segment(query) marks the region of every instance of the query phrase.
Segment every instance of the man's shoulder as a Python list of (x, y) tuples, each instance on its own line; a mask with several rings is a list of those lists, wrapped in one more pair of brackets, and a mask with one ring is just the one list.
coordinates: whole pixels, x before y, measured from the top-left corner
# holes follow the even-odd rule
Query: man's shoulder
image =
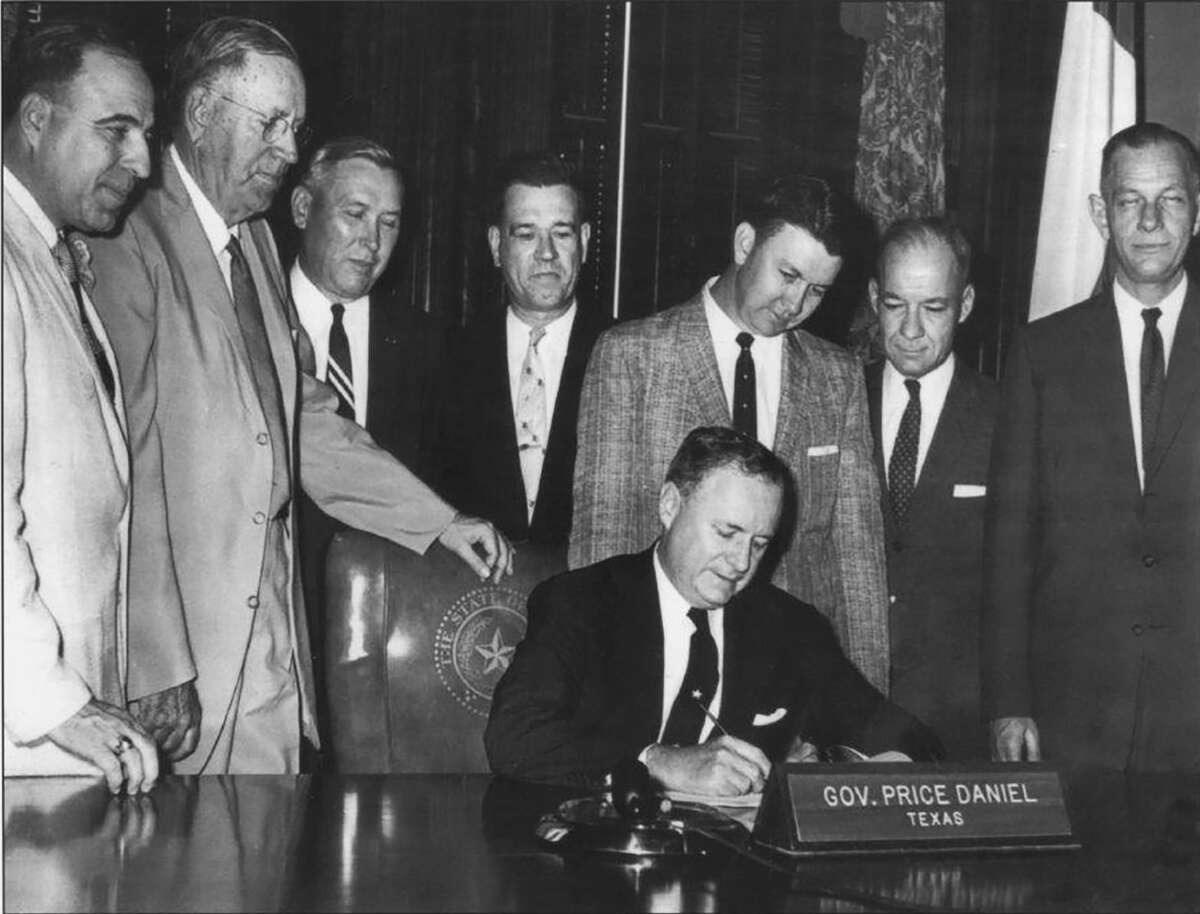
[(599, 605), (604, 603), (603, 597), (649, 569), (651, 560), (649, 552), (617, 555), (593, 564), (557, 574), (540, 583), (531, 594), (531, 602), (536, 598), (550, 600), (560, 597), (574, 598), (580, 595), (587, 595), (589, 599), (584, 603)]
[(799, 638), (809, 642), (815, 637), (833, 637), (833, 631), (827, 618), (816, 608), (767, 582), (755, 582), (739, 595), (735, 611), (752, 613), (755, 617), (755, 626), (775, 633), (782, 638)]
[(1100, 292), (1094, 296), (1048, 315), (1029, 322), (1019, 329), (1019, 333), (1029, 342), (1057, 345), (1079, 342), (1079, 334), (1081, 330), (1091, 329), (1102, 316), (1111, 304), (1111, 295), (1105, 292)]
[(840, 345), (815, 335), (801, 328), (797, 328), (787, 332), (785, 337), (791, 346), (798, 349), (807, 360), (818, 363), (830, 370), (844, 374), (854, 374), (863, 372), (862, 362), (853, 354)]
[(609, 344), (633, 345), (658, 342), (671, 339), (683, 328), (704, 320), (702, 299), (698, 295), (689, 300), (646, 317), (620, 322), (609, 328), (603, 335), (604, 340)]

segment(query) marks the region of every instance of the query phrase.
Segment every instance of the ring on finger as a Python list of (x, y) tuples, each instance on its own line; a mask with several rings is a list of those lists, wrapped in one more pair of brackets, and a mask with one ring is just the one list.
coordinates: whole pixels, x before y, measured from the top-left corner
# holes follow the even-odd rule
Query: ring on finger
[(123, 735), (120, 736), (116, 746), (111, 748), (115, 755), (119, 756), (134, 747), (133, 741)]

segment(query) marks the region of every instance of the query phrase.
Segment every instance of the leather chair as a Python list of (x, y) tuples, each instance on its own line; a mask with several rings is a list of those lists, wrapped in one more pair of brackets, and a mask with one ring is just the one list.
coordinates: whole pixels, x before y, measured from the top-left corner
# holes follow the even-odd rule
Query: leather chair
[(327, 557), (325, 662), (333, 768), (341, 772), (488, 772), (482, 737), (493, 689), (525, 632), (525, 600), (535, 585), (566, 568), (565, 548), (518, 544), (513, 574), (497, 585), (481, 583), (463, 561), (436, 542), (423, 557), (379, 538), (354, 530), (335, 535)]

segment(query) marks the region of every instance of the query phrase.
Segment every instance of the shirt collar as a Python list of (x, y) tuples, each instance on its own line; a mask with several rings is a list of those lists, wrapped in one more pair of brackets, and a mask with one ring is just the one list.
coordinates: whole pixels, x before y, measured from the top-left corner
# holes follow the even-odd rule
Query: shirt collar
[[(922, 405), (944, 399), (953, 378), (955, 363), (955, 357), (952, 352), (941, 365), (917, 379), (920, 383)], [(884, 359), (883, 382), (887, 390), (901, 396), (907, 401), (908, 396), (904, 381), (909, 380), (896, 369), (889, 360)]]
[[(544, 325), (545, 332), (543, 343), (566, 345), (577, 311), (577, 303), (574, 299), (568, 308), (548, 324)], [(517, 337), (526, 343), (532, 326), (519, 319), (510, 305), (506, 310), (506, 320), (509, 337)]]
[[(337, 300), (330, 297), (307, 277), (298, 259), (293, 263), (290, 273), (290, 284), (293, 300), (299, 307), (302, 303), (329, 312), (329, 306)], [(356, 311), (368, 305), (369, 294), (350, 301), (341, 301), (348, 313)]]
[(653, 562), (661, 613), (665, 619), (689, 621), (688, 616), (691, 605), (679, 592), (663, 568), (659, 555), (659, 548), (661, 541), (653, 549)]
[(180, 175), (188, 195), (200, 221), (204, 232), (215, 254), (220, 255), (225, 251), (230, 239), (235, 232), (228, 227), (209, 199), (200, 188), (182, 161), (175, 144), (170, 144), (169, 155)]
[(9, 194), (29, 219), (50, 248), (54, 248), (59, 238), (59, 232), (40, 205), (29, 191), (11, 171), (6, 165), (3, 169), (3, 187)]
[(1141, 312), (1150, 307), (1156, 307), (1162, 310), (1162, 318), (1171, 321), (1175, 320), (1181, 312), (1186, 295), (1188, 284), (1188, 276), (1185, 270), (1180, 282), (1167, 296), (1154, 306), (1147, 306), (1139, 301), (1114, 279), (1113, 284), (1113, 296), (1117, 311), (1141, 321)]

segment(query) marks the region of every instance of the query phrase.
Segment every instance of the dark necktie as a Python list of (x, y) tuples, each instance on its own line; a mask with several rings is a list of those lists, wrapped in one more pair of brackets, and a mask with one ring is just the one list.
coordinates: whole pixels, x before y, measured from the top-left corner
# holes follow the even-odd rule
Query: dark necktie
[(355, 417), (355, 404), (352, 362), (348, 338), (343, 321), (345, 306), (335, 302), (331, 307), (333, 318), (329, 336), (329, 347), (326, 380), (333, 387), (339, 398), (338, 415), (354, 421)]
[(906, 379), (905, 385), (909, 393), (909, 400), (903, 413), (890, 458), (888, 470), (888, 485), (893, 514), (897, 521), (902, 521), (909, 507), (915, 486), (921, 420), (920, 381)]
[(736, 340), (741, 350), (736, 361), (733, 394), (732, 423), (735, 430), (742, 432), (752, 438), (757, 438), (756, 393), (756, 376), (754, 360), (750, 350), (755, 338), (750, 333), (742, 332), (737, 335)]
[(705, 710), (714, 698), (719, 679), (717, 648), (709, 628), (707, 610), (692, 608), (687, 613), (695, 627), (690, 643), (689, 658), (685, 674), (671, 710), (661, 741), (665, 745), (692, 745), (697, 743), (706, 717)]
[(1151, 461), (1159, 419), (1162, 409), (1165, 386), (1165, 363), (1163, 339), (1157, 323), (1161, 315), (1161, 308), (1145, 308), (1141, 313), (1145, 324), (1140, 355), (1141, 417), (1143, 472), (1148, 475), (1152, 465)]
[(113, 373), (102, 345), (88, 317), (84, 303), (75, 251), (77, 245), (85, 245), (81, 238), (75, 237), (69, 242), (61, 234), (53, 250), (53, 254), (69, 283), (76, 300), (79, 316), (88, 346), (110, 401), (115, 401), (115, 385)]

